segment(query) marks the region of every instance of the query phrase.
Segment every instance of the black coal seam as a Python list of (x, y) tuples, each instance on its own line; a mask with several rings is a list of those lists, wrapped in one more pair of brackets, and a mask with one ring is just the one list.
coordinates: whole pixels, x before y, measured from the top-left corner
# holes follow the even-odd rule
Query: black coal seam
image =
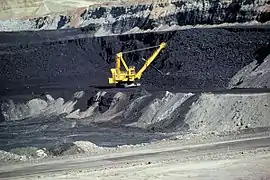
[[(95, 31), (91, 31), (92, 35), (89, 35), (89, 32), (85, 33), (81, 33), (81, 28), (76, 28), (72, 30), (71, 34), (69, 31), (71, 30), (67, 29), (52, 30), (44, 33), (43, 31), (35, 31), (35, 35), (36, 33), (40, 39), (34, 41), (32, 38), (36, 38), (31, 34), (34, 33), (30, 31), (26, 32), (0, 32), (0, 47), (11, 46), (18, 47), (16, 46), (21, 46), (21, 48), (24, 48), (30, 45), (35, 44), (49, 44), (53, 45), (55, 43), (66, 43), (67, 41), (72, 42), (77, 41), (83, 39), (96, 39), (112, 37), (119, 37), (119, 38), (127, 36), (139, 36), (142, 34), (166, 34), (175, 33), (178, 31), (189, 31), (189, 29), (181, 30), (173, 30), (162, 32), (164, 31), (150, 32), (145, 33), (123, 34), (117, 35), (117, 34), (109, 36), (95, 37), (94, 36), (93, 37)], [(270, 30), (270, 25), (268, 26), (258, 26), (252, 27), (254, 26), (248, 27), (250, 26), (244, 27), (241, 26), (237, 27), (222, 27), (206, 28), (209, 29), (224, 29), (231, 32), (269, 32)], [(17, 39), (16, 37), (16, 42), (10, 42), (10, 38), (13, 38), (17, 36), (21, 36), (20, 37), (19, 39), (26, 38), (30, 41), (28, 41), (20, 43), (18, 43)], [(60, 34), (65, 34), (65, 35), (59, 38)], [(51, 34), (56, 34), (54, 35), (49, 37), (47, 36)], [(207, 29), (205, 28), (195, 28), (198, 29)], [(6, 42), (2, 41), (6, 39)], [(79, 37), (81, 36), (86, 36), (84, 37)]]
[[(112, 54), (118, 50), (119, 46), (124, 47), (127, 45), (138, 44), (148, 44), (152, 45), (171, 36), (174, 42), (170, 43), (170, 47), (165, 49), (159, 56), (160, 59), (168, 59), (164, 65), (163, 69), (169, 69), (174, 72), (176, 69), (183, 78), (177, 76), (173, 77), (162, 77), (164, 81), (158, 81), (158, 79), (154, 82), (153, 78), (157, 78), (156, 72), (155, 73), (150, 70), (146, 72), (144, 77), (153, 77), (151, 80), (148, 78), (149, 83), (156, 83), (160, 86), (168, 80), (175, 84), (176, 82), (181, 80), (191, 84), (194, 77), (189, 73), (193, 73), (188, 69), (199, 70), (200, 75), (198, 77), (196, 86), (205, 86), (209, 84), (203, 84), (202, 81), (211, 82), (203, 77), (212, 78), (205, 73), (200, 71), (204, 70), (212, 70), (208, 68), (210, 66), (215, 69), (222, 70), (223, 67), (228, 68), (226, 71), (230, 73), (235, 73), (240, 68), (250, 62), (251, 58), (246, 59), (244, 65), (241, 56), (251, 56), (243, 54), (245, 46), (249, 48), (255, 45), (254, 49), (259, 48), (265, 43), (263, 39), (254, 42), (254, 37), (251, 37), (254, 44), (250, 44), (245, 36), (241, 36), (245, 44), (239, 53), (231, 55), (234, 44), (240, 42), (234, 42), (233, 36), (237, 36), (241, 33), (232, 33), (232, 39), (229, 39), (228, 43), (223, 44), (228, 51), (228, 54), (222, 55), (223, 51), (220, 52), (223, 57), (222, 58), (214, 60), (218, 62), (220, 67), (213, 66), (213, 61), (205, 62), (212, 57), (208, 57), (209, 53), (217, 57), (215, 50), (219, 51), (219, 47), (213, 47), (214, 43), (209, 43), (209, 48), (200, 50), (203, 42), (200, 42), (211, 38), (215, 34), (220, 36), (220, 33), (229, 34), (219, 29), (191, 29), (193, 30), (180, 31), (173, 31), (174, 34), (170, 33), (156, 33), (132, 35), (127, 36), (127, 35), (111, 38), (107, 37), (108, 42), (112, 43)], [(48, 78), (53, 78), (60, 77), (57, 69), (61, 68), (67, 73), (60, 76), (64, 77), (68, 76), (73, 77), (80, 73), (95, 75), (97, 74), (97, 66), (102, 67), (113, 61), (103, 62), (99, 56), (93, 52), (102, 50), (99, 40), (103, 38), (93, 38), (92, 41), (77, 40), (73, 41), (66, 45), (61, 45), (53, 47), (49, 46), (41, 46), (43, 51), (29, 54), (34, 58), (30, 58), (29, 65), (27, 65), (22, 54), (17, 54), (14, 56), (4, 56), (4, 60), (7, 62), (12, 62), (9, 67), (12, 72), (14, 67), (17, 68), (15, 73), (19, 73), (17, 78), (23, 78), (29, 74), (32, 74), (43, 77), (48, 75)], [(19, 65), (21, 65), (21, 69), (28, 66), (34, 66), (33, 72), (20, 71)], [(51, 67), (56, 69), (49, 69), (55, 74), (51, 77), (45, 65), (49, 62)], [(221, 82), (231, 77), (211, 77), (216, 81)], [(192, 59), (197, 61), (189, 61), (185, 62), (181, 58), (182, 55), (186, 59)], [(63, 57), (59, 56), (64, 50), (68, 57)], [(92, 56), (90, 60), (94, 64), (89, 64), (88, 55)], [(205, 57), (201, 57), (195, 54), (198, 52)], [(202, 33), (202, 37), (198, 39), (198, 33)], [(45, 66), (39, 68), (43, 71), (37, 71), (38, 66)], [(113, 45), (113, 42), (118, 42), (120, 38), (120, 43)], [(186, 49), (190, 46), (194, 49), (193, 50)], [(123, 42), (121, 37), (127, 37)], [(208, 63), (207, 69), (203, 63)], [(190, 77), (184, 77), (186, 72)], [(200, 59), (200, 61), (196, 60), (196, 55)], [(35, 58), (41, 62), (34, 62)], [(187, 67), (187, 63), (193, 66), (191, 67)], [(180, 38), (183, 44), (179, 45)], [(3, 70), (4, 77), (9, 77), (9, 75), (5, 75)], [(77, 60), (72, 60), (74, 55)], [(145, 56), (147, 54), (142, 53), (141, 56)], [(18, 62), (14, 62), (14, 58), (19, 61)], [(237, 67), (233, 67), (235, 63), (237, 63)], [(160, 64), (159, 60), (154, 63)], [(66, 62), (71, 63), (69, 66)], [(108, 75), (104, 74), (103, 78)], [(254, 36), (254, 32), (250, 35)], [(84, 78), (88, 78), (86, 74)], [(178, 58), (178, 53), (181, 56)], [(53, 60), (48, 60), (53, 57)], [(174, 36), (179, 33), (177, 37)], [(42, 72), (44, 75), (40, 76)], [(263, 33), (259, 34), (264, 36)], [(236, 59), (239, 62), (235, 62)], [(59, 64), (56, 64), (57, 60)], [(242, 63), (242, 66), (238, 64)], [(215, 72), (217, 75), (219, 72)], [(70, 53), (70, 51), (75, 53)]]

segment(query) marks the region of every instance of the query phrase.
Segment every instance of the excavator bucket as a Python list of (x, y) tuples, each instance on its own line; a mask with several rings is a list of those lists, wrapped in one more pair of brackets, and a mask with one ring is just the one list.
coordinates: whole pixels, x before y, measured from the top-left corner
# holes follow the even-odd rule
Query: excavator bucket
[(127, 84), (128, 83), (124, 84), (125, 88), (127, 88), (138, 87), (142, 85), (139, 83), (133, 82), (135, 83)]
[(133, 83), (118, 83), (116, 86), (116, 87), (121, 88), (130, 88), (137, 87), (141, 86), (141, 84), (136, 82), (131, 82)]

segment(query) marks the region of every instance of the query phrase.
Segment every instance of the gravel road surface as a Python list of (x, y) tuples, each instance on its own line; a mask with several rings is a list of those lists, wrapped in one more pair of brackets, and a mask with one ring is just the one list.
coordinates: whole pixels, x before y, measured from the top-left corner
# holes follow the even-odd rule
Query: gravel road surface
[[(209, 171), (217, 170), (212, 174), (208, 174), (208, 178), (217, 176), (218, 179), (232, 178), (231, 174), (218, 174), (219, 171), (224, 171), (229, 168), (230, 164), (237, 163), (242, 163), (253, 157), (254, 161), (253, 166), (258, 162), (263, 163), (269, 166), (269, 159), (268, 148), (270, 144), (270, 135), (263, 137), (257, 137), (201, 144), (193, 145), (185, 145), (177, 144), (177, 139), (174, 143), (170, 143), (171, 147), (166, 143), (160, 143), (160, 146), (149, 148), (145, 150), (136, 150), (136, 148), (124, 153), (113, 153), (105, 155), (71, 159), (54, 160), (41, 163), (34, 163), (19, 165), (11, 165), (0, 169), (0, 179), (13, 179), (46, 178), (50, 179), (67, 178), (82, 177), (89, 178), (89, 176), (97, 178), (101, 176), (104, 178), (109, 177), (113, 179), (124, 179), (130, 176), (134, 177), (134, 173), (138, 171), (138, 175), (135, 179), (147, 178), (148, 177), (162, 179), (166, 176), (174, 179), (183, 176), (182, 171), (192, 171), (192, 166), (197, 170), (190, 173), (184, 173), (189, 176), (192, 174), (196, 178), (196, 173), (200, 168), (205, 176)], [(265, 167), (258, 172), (256, 169), (249, 171), (254, 174), (261, 173), (256, 178), (269, 175), (269, 168)], [(243, 176), (242, 172), (238, 171), (239, 177)], [(142, 166), (144, 169), (143, 174), (141, 170)], [(247, 164), (245, 168), (250, 168)], [(177, 174), (172, 172), (177, 170)], [(111, 177), (112, 173), (115, 177)]]

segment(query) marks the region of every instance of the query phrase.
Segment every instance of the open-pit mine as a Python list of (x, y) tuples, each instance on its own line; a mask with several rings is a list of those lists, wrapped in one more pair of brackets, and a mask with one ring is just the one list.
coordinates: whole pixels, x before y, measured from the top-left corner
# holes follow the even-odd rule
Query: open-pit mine
[(270, 11), (270, 3), (266, 0), (221, 0), (217, 1), (203, 0), (153, 0), (96, 1), (84, 0), (75, 1), (57, 0), (5, 0), (0, 3), (0, 179), (156, 179), (270, 179)]

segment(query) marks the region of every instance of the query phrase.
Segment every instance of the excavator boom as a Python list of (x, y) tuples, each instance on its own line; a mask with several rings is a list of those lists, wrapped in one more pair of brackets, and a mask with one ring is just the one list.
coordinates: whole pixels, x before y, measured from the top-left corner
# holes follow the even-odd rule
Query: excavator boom
[(157, 50), (155, 50), (155, 51), (145, 62), (145, 63), (141, 69), (137, 72), (135, 77), (136, 79), (140, 79), (143, 73), (152, 62), (153, 62), (156, 57), (160, 52), (166, 45), (166, 43), (164, 42), (162, 42)]

